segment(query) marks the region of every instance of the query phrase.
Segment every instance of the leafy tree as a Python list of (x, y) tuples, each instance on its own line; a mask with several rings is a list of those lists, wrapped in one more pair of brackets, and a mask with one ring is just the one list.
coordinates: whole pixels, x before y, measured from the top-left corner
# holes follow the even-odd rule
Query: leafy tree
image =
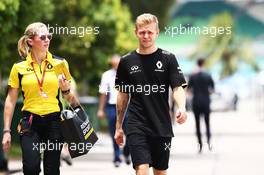
[(198, 43), (198, 45), (195, 51), (191, 56), (193, 58), (203, 57), (206, 58), (206, 67), (210, 67), (219, 62), (222, 64), (221, 76), (222, 78), (234, 74), (238, 68), (238, 64), (241, 60), (245, 62), (252, 66), (255, 71), (259, 69), (256, 63), (255, 58), (250, 48), (250, 40), (245, 38), (240, 38), (236, 35), (234, 26), (235, 27), (233, 19), (230, 14), (225, 12), (213, 17), (209, 22), (208, 29), (216, 29), (222, 28), (226, 29), (229, 28), (231, 32), (225, 31), (224, 33), (218, 31), (214, 37), (210, 36), (210, 32), (206, 35), (202, 35)]
[[(120, 0), (77, 0), (65, 1), (65, 3), (59, 3), (61, 0), (53, 0), (54, 4), (57, 4), (54, 17), (49, 23), (52, 27), (65, 27), (69, 29), (79, 29), (79, 32), (73, 32), (67, 35), (60, 32), (54, 33), (54, 40), (51, 46), (51, 48), (55, 53), (67, 58), (68, 62), (70, 63), (71, 71), (78, 82), (83, 82), (81, 94), (87, 94), (87, 84), (89, 94), (95, 95), (98, 91), (98, 86), (100, 82), (100, 77), (103, 71), (107, 69), (108, 64), (107, 60), (113, 53), (124, 54), (130, 50), (135, 48), (135, 39), (132, 34), (134, 28), (130, 18), (130, 14), (127, 7), (121, 4)], [(82, 28), (88, 28), (90, 32), (80, 32)]]
[(20, 59), (17, 50), (17, 42), (22, 35), (27, 25), (33, 22), (40, 21), (45, 23), (49, 26), (50, 31), (54, 33), (50, 48), (51, 52), (59, 56), (66, 58), (70, 64), (72, 74), (76, 78), (77, 82), (82, 82), (84, 91), (82, 94), (87, 96), (87, 86), (89, 89), (89, 94), (94, 96), (97, 92), (101, 74), (107, 69), (108, 64), (107, 60), (109, 56), (115, 53), (122, 55), (136, 47), (136, 40), (134, 36), (134, 27), (131, 21), (130, 13), (127, 6), (122, 4), (120, 0), (66, 0), (62, 2), (61, 0), (45, 0), (36, 2), (35, 0), (2, 0), (0, 3), (0, 33), (1, 37), (0, 44), (0, 62), (1, 66), (0, 75), (7, 77), (13, 63)]
[(13, 28), (16, 22), (17, 18), (16, 14), (18, 10), (19, 6), (19, 0), (12, 0), (14, 1), (6, 0), (2, 0), (4, 1), (0, 1), (0, 34), (1, 38), (0, 43), (0, 61), (1, 65), (0, 70), (0, 89), (1, 87), (2, 74), (3, 74), (7, 71), (8, 67), (4, 66), (5, 58), (9, 57), (10, 56), (10, 52), (8, 50), (8, 45), (10, 42), (10, 40), (8, 38), (9, 31)]
[(24, 32), (26, 26), (32, 22), (39, 21), (44, 18), (48, 19), (52, 17), (52, 11), (54, 6), (52, 5), (50, 0), (40, 1), (37, 4), (35, 0), (0, 0), (0, 34), (1, 38), (0, 43), (0, 62), (1, 66), (0, 71), (0, 88), (1, 86), (1, 82), (2, 76), (5, 77), (9, 74), (11, 67), (13, 63), (20, 59), (20, 58), (17, 52), (17, 42)]
[(167, 0), (163, 1), (159, 0), (141, 0), (137, 1), (133, 0), (123, 0), (124, 3), (128, 4), (129, 7), (133, 16), (134, 21), (135, 20), (137, 16), (143, 13), (151, 13), (157, 16), (159, 21), (161, 31), (162, 30), (163, 30), (165, 26), (168, 22), (170, 19), (171, 15), (171, 11), (176, 3), (176, 1), (174, 0)]

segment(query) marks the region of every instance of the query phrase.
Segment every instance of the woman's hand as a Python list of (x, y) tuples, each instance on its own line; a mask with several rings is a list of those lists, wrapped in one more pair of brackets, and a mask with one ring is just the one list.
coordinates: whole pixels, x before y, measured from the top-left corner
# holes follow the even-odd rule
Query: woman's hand
[(64, 75), (62, 74), (61, 73), (58, 77), (59, 82), (59, 86), (62, 91), (66, 91), (70, 89), (71, 87), (71, 85), (69, 81), (67, 80), (66, 79)]
[(4, 152), (8, 152), (11, 144), (11, 133), (9, 132), (4, 132), (2, 142), (3, 150)]
[(68, 82), (63, 74), (62, 74), (58, 76), (59, 84), (59, 86), (62, 92), (63, 98), (69, 102), (72, 107), (75, 107), (80, 105), (80, 103), (77, 98), (74, 91), (71, 90), (71, 85), (69, 80)]

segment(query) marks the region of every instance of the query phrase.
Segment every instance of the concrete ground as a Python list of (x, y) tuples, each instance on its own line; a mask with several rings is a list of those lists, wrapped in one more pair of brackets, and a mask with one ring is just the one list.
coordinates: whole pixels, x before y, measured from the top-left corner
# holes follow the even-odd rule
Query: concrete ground
[[(168, 175), (239, 175), (264, 175), (264, 168), (263, 164), (264, 160), (264, 122), (255, 111), (255, 103), (250, 100), (249, 101), (245, 101), (240, 104), (237, 112), (216, 112), (212, 113), (211, 118), (212, 138), (213, 150), (211, 153), (206, 146), (202, 154), (197, 154), (197, 144), (195, 135), (193, 114), (189, 113), (188, 122), (183, 125), (174, 125), (174, 130), (175, 136), (173, 139), (171, 150), (171, 155), (168, 172)], [(131, 175), (135, 174), (131, 165), (129, 166), (123, 163), (119, 168), (115, 168), (112, 162), (112, 150), (110, 137), (106, 134), (98, 133), (99, 137), (99, 140), (95, 146), (87, 155), (74, 159), (71, 167), (62, 162), (61, 173), (63, 175), (81, 174), (104, 175)], [(19, 175), (23, 174), (21, 170), (22, 165), (20, 160), (10, 161), (9, 164), (10, 174), (14, 174)], [(202, 125), (203, 130), (206, 128)]]

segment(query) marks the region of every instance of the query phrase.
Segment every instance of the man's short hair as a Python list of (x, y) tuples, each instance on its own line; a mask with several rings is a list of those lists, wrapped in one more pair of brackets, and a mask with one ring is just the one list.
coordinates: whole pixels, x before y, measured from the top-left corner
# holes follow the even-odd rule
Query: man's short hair
[(121, 56), (117, 54), (113, 54), (115, 55), (112, 55), (111, 60), (118, 59), (122, 58), (121, 57)]
[(135, 26), (137, 30), (138, 25), (139, 27), (142, 26), (149, 24), (153, 22), (156, 23), (157, 27), (157, 29), (159, 28), (158, 24), (158, 20), (156, 16), (152, 14), (148, 13), (143, 13), (145, 14), (142, 14), (137, 17)]
[(200, 67), (202, 67), (204, 65), (205, 61), (205, 59), (203, 58), (199, 58), (197, 61), (197, 65)]

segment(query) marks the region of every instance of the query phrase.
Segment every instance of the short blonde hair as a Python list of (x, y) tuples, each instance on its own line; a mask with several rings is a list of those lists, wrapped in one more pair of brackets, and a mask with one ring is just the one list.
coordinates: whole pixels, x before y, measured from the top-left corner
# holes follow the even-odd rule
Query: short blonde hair
[(145, 14), (142, 14), (137, 17), (135, 26), (137, 30), (138, 25), (139, 27), (142, 26), (155, 22), (153, 23), (156, 23), (157, 27), (157, 29), (159, 28), (158, 24), (158, 20), (156, 16), (152, 14), (148, 13), (143, 13)]
[(18, 51), (20, 56), (24, 58), (26, 58), (31, 49), (31, 46), (29, 45), (27, 40), (34, 37), (36, 35), (37, 35), (40, 30), (40, 29), (45, 28), (47, 29), (47, 26), (43, 23), (39, 22), (35, 22), (27, 26), (26, 30), (25, 31), (23, 36), (19, 39), (18, 44)]

